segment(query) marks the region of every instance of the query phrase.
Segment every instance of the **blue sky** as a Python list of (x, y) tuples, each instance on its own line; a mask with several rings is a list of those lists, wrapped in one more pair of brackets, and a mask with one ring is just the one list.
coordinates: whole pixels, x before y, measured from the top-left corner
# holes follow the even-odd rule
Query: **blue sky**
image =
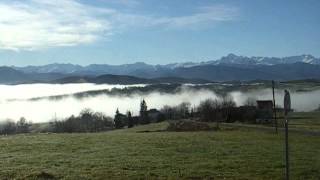
[(320, 57), (320, 0), (314, 0), (224, 0), (90, 0), (1, 0), (0, 5), (0, 65), (39, 65), (51, 63), (69, 63), (86, 65), (94, 63), (105, 64), (117, 64), (132, 63), (140, 61), (152, 64), (164, 64), (178, 62), (215, 60), (230, 53), (247, 56), (274, 56), (279, 57), (304, 54), (309, 54)]

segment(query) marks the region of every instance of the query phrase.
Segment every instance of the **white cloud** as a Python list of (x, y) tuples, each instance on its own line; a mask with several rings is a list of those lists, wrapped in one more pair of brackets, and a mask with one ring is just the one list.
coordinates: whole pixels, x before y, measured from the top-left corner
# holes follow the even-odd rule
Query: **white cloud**
[(134, 7), (140, 5), (140, 1), (136, 0), (98, 0), (102, 2), (114, 4), (127, 6), (130, 7)]
[(60, 46), (70, 46), (89, 43), (96, 41), (101, 34), (106, 34), (111, 33), (111, 26), (109, 22), (100, 17), (101, 14), (112, 13), (112, 10), (102, 9), (86, 6), (73, 0), (57, 0), (53, 1), (45, 0), (28, 0), (24, 1), (6, 1), (0, 2), (0, 10), (1, 14), (0, 19), (0, 49), (23, 50), (30, 50)]
[[(141, 14), (124, 12), (119, 9), (103, 8), (83, 4), (76, 0), (10, 0), (4, 0), (0, 2), (0, 49), (15, 50), (34, 50), (53, 47), (66, 46), (71, 46), (92, 43), (102, 38), (118, 32), (128, 31), (132, 28), (141, 28), (156, 27), (160, 29), (177, 28), (188, 28), (201, 27), (204, 25), (211, 25), (220, 22), (233, 20), (237, 15), (237, 8), (222, 6), (221, 5), (198, 8), (196, 12), (190, 14), (172, 17), (168, 16)], [(118, 4), (123, 5), (124, 9), (137, 5), (140, 1), (132, 0), (117, 0)], [(108, 2), (117, 2), (112, 0), (104, 0)]]
[(198, 8), (197, 11), (191, 14), (187, 15), (169, 17), (163, 16), (156, 16), (132, 14), (118, 13), (114, 14), (112, 21), (120, 27), (134, 26), (139, 27), (155, 27), (153, 26), (168, 28), (177, 28), (175, 29), (184, 28), (193, 28), (196, 26), (210, 25), (215, 24), (220, 22), (231, 21), (237, 18), (238, 14), (238, 9), (234, 7), (229, 7), (221, 5), (215, 6), (209, 6)]
[(199, 11), (193, 14), (184, 16), (174, 17), (165, 17), (159, 18), (155, 21), (154, 22), (155, 24), (164, 25), (175, 28), (180, 28), (191, 27), (194, 25), (205, 25), (217, 23), (219, 22), (230, 21), (234, 20), (237, 16), (237, 8), (219, 5), (217, 6), (211, 6), (203, 7), (199, 8)]

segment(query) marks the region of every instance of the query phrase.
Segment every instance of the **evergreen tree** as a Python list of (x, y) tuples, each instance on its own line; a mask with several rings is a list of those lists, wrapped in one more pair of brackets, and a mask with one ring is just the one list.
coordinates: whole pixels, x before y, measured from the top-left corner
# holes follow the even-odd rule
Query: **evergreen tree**
[(129, 110), (127, 114), (128, 124), (128, 128), (132, 128), (134, 125), (134, 123), (131, 112)]
[(115, 128), (118, 129), (123, 128), (124, 127), (124, 123), (122, 121), (121, 115), (117, 107), (116, 113), (114, 118)]
[(141, 124), (149, 124), (150, 122), (148, 115), (147, 106), (146, 101), (143, 99), (140, 105), (140, 120)]

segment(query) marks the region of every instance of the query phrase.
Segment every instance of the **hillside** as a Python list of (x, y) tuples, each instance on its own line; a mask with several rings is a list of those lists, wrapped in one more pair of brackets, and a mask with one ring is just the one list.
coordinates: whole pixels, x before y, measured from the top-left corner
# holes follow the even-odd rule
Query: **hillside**
[(68, 83), (86, 83), (107, 84), (149, 84), (168, 83), (192, 83), (199, 84), (210, 83), (211, 81), (199, 79), (189, 79), (173, 77), (154, 78), (152, 79), (138, 78), (138, 77), (122, 75), (117, 75), (105, 74), (107, 75), (96, 76), (98, 77), (82, 76), (73, 76), (55, 80), (50, 82), (51, 83), (59, 83), (63, 84)]
[(21, 80), (29, 80), (29, 77), (26, 77), (26, 74), (17, 70), (13, 69), (14, 68), (4, 67), (0, 67), (0, 83), (12, 83), (21, 82)]
[(9, 67), (3, 66), (1, 67), (0, 68), (0, 84), (12, 84), (31, 83), (44, 82), (51, 81), (55, 79), (61, 78), (66, 76), (67, 75), (56, 73), (26, 73)]
[[(205, 178), (212, 179), (282, 179), (284, 176), (283, 133), (277, 135), (268, 131), (251, 128), (245, 129), (233, 127), (216, 132), (209, 131), (197, 132), (160, 132), (166, 129), (166, 122), (158, 124), (154, 124), (127, 129), (102, 133), (66, 134), (38, 134), (7, 136), (0, 137), (0, 156), (2, 160), (0, 164), (0, 179), (103, 179), (107, 177), (111, 179), (201, 179)], [(291, 177), (298, 179), (319, 179), (320, 160), (317, 150), (320, 144), (319, 137), (305, 134), (290, 133), (290, 147)]]
[(179, 68), (175, 70), (174, 76), (180, 77), (191, 78), (199, 78), (214, 81), (229, 81), (236, 80), (247, 81), (260, 79), (263, 80), (287, 80), (310, 79), (320, 79), (320, 65), (313, 65), (305, 63), (295, 63), (293, 64), (281, 64), (269, 66), (264, 65), (260, 66), (251, 66), (247, 67), (239, 66), (215, 65), (198, 66), (186, 68)]

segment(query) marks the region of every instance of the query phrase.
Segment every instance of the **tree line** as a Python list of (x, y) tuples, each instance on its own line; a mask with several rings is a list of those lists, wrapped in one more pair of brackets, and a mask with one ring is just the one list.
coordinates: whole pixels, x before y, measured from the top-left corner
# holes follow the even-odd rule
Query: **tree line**
[[(170, 106), (166, 105), (159, 109), (148, 109), (147, 102), (143, 99), (140, 104), (140, 108), (139, 115), (133, 116), (132, 112), (128, 111), (124, 114), (117, 109), (113, 118), (109, 117), (102, 113), (93, 111), (89, 109), (83, 109), (77, 117), (73, 115), (67, 118), (60, 120), (55, 120), (49, 123), (48, 127), (43, 132), (67, 133), (90, 132), (95, 132), (106, 131), (114, 129), (129, 128), (139, 125), (161, 122), (167, 120), (192, 119), (197, 121), (210, 122), (216, 122), (218, 128), (220, 122), (232, 123), (236, 121), (254, 123), (257, 115), (254, 99), (248, 99), (245, 106), (237, 107), (235, 102), (231, 96), (226, 95), (216, 99), (208, 99), (201, 101), (198, 106), (191, 106), (191, 104), (187, 102), (183, 102), (175, 106)], [(26, 133), (30, 132), (31, 123), (27, 123), (25, 119), (21, 118), (17, 123), (11, 121), (7, 121), (1, 124), (0, 125), (0, 134), (9, 134)]]
[(21, 117), (19, 121), (15, 122), (11, 120), (3, 121), (5, 122), (0, 123), (0, 135), (9, 135), (13, 134), (28, 133), (30, 132), (30, 127), (32, 124), (31, 122), (27, 122), (27, 120), (23, 117)]

